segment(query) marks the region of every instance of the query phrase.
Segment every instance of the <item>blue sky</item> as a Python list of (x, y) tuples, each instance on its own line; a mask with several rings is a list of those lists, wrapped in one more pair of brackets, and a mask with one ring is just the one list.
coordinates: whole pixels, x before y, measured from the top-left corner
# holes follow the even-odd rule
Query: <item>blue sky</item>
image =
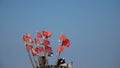
[[(21, 36), (27, 32), (30, 32), (33, 38), (35, 37), (35, 32), (38, 31), (47, 30), (53, 32), (53, 34), (51, 38), (50, 37), (51, 45), (53, 48), (54, 53), (56, 53), (57, 43), (59, 36), (61, 32), (67, 36), (70, 40), (71, 41), (71, 45), (69, 48), (65, 48), (65, 49), (61, 55), (61, 57), (64, 57), (69, 64), (73, 59), (74, 64), (73, 68), (120, 68), (120, 7), (120, 1), (118, 0), (0, 0), (0, 68), (31, 68), (27, 54), (22, 41)], [(53, 58), (49, 58), (51, 62), (51, 64), (55, 57), (51, 57)]]

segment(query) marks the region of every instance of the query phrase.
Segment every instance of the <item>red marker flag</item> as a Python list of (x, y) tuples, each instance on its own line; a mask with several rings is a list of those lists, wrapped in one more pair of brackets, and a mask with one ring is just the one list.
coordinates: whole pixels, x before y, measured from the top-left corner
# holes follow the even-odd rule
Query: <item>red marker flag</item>
[(68, 46), (70, 46), (70, 42), (69, 39), (65, 39), (67, 40), (62, 41), (62, 46), (70, 47)]
[(63, 34), (60, 35), (60, 40), (63, 41), (67, 39), (65, 35)]
[(23, 41), (27, 42), (28, 40), (29, 42), (30, 37), (26, 35), (23, 35)]
[(29, 38), (28, 42), (30, 42), (32, 44), (35, 42), (31, 39), (33, 38)]
[(44, 48), (41, 46), (36, 48), (38, 54), (39, 53), (44, 52)]
[(36, 45), (39, 44), (40, 44), (40, 40), (37, 36), (34, 40), (35, 40)]
[(26, 37), (25, 35), (26, 41), (28, 41), (29, 43), (33, 43), (34, 42), (31, 37), (30, 33), (26, 33)]
[(64, 48), (62, 47), (64, 46), (59, 45), (57, 50), (58, 52), (62, 52)]
[(33, 43), (33, 41), (31, 37), (30, 33), (25, 34), (27, 35), (23, 35), (23, 41)]
[(33, 46), (28, 44), (26, 44), (26, 50), (29, 51), (33, 48)]
[(37, 32), (37, 38), (41, 38), (42, 36), (43, 35), (39, 32)]
[(23, 36), (23, 41), (27, 42), (28, 40), (26, 36), (24, 34)]
[(37, 54), (37, 50), (34, 48), (32, 48), (32, 52), (33, 56), (36, 56)]
[(47, 31), (42, 31), (42, 35), (46, 37), (46, 38), (51, 37), (52, 33)]
[(44, 47), (45, 46), (46, 46), (50, 45), (50, 41), (46, 40), (43, 40)]
[(48, 46), (46, 46), (46, 52), (51, 52), (52, 50), (52, 48)]
[(31, 37), (30, 33), (28, 33), (27, 32), (26, 37), (30, 39)]

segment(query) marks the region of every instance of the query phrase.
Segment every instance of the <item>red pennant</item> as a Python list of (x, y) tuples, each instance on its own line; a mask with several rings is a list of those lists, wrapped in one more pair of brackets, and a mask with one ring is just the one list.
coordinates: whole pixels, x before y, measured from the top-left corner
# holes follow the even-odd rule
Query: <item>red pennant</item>
[(37, 47), (37, 53), (39, 53), (44, 52), (44, 48), (40, 46), (41, 47)]
[(34, 42), (31, 37), (30, 33), (28, 33), (27, 32), (26, 37), (28, 41), (28, 42), (33, 43)]
[(30, 45), (26, 44), (26, 50), (29, 51), (33, 48), (32, 45)]
[(32, 44), (35, 42), (30, 38), (28, 41), (29, 42)]
[(42, 31), (42, 35), (46, 37), (46, 38), (51, 37), (52, 33), (47, 31)]
[(51, 37), (52, 33), (51, 32), (47, 32), (47, 37)]
[(40, 40), (37, 36), (34, 40), (35, 40), (36, 45), (39, 44), (40, 44)]
[(48, 46), (46, 46), (46, 52), (51, 52), (52, 50), (52, 48)]
[(37, 32), (37, 38), (41, 38), (42, 36), (43, 35), (39, 32)]
[(23, 41), (27, 42), (28, 40), (29, 42), (30, 37), (26, 36), (28, 35), (23, 35)]
[(36, 56), (37, 54), (37, 50), (33, 48), (32, 47), (32, 52), (33, 56)]
[(70, 42), (69, 39), (65, 39), (67, 40), (62, 41), (62, 46), (70, 47), (68, 46), (70, 46)]
[(59, 45), (57, 50), (58, 52), (62, 52), (64, 48), (62, 47), (64, 46)]
[(63, 34), (60, 35), (60, 40), (63, 41), (67, 39), (65, 35)]
[(23, 35), (23, 41), (33, 43), (33, 40), (31, 38), (30, 33), (25, 34), (27, 35)]
[(26, 37), (30, 39), (31, 37), (30, 33), (28, 33), (27, 32)]
[(45, 46), (46, 46), (50, 45), (50, 41), (46, 40), (43, 40), (44, 47)]
[(27, 42), (28, 39), (27, 38), (24, 34), (23, 36), (23, 41)]

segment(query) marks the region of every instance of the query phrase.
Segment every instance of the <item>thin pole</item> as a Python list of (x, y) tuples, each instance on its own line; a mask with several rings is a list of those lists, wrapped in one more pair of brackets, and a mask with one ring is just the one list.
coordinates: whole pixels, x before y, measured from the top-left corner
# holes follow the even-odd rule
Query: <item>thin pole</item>
[(35, 68), (34, 64), (30, 55), (30, 52), (26, 50), (27, 52), (27, 54), (32, 65), (32, 68)]
[(39, 57), (41, 56), (37, 55), (37, 59), (38, 63), (37, 64), (39, 68), (40, 68), (40, 66)]
[(58, 54), (57, 61), (59, 59), (61, 52), (59, 52)]
[(71, 61), (72, 68), (73, 68), (73, 61)]
[(46, 63), (48, 66), (48, 60), (47, 57), (48, 59), (47, 54), (47, 50), (46, 52), (47, 48), (45, 45), (45, 55), (44, 53)]
[(37, 68), (38, 65), (37, 62), (35, 58), (35, 56), (33, 56), (33, 59)]
[[(46, 65), (48, 65), (48, 59), (47, 52), (47, 48), (48, 47), (44, 46), (45, 52), (44, 53)], [(47, 40), (47, 38), (45, 37), (43, 37), (43, 40)], [(44, 44), (43, 43), (43, 45), (44, 45)]]
[[(59, 52), (57, 56), (56, 65), (57, 63), (57, 62), (60, 56), (61, 52)], [(61, 41), (59, 40), (58, 40), (58, 44), (59, 46)]]
[(27, 52), (27, 54), (29, 58), (31, 65), (32, 63), (32, 68), (35, 68), (34, 64), (32, 60), (32, 58), (29, 51), (27, 50), (26, 46), (26, 42), (24, 42), (24, 45)]

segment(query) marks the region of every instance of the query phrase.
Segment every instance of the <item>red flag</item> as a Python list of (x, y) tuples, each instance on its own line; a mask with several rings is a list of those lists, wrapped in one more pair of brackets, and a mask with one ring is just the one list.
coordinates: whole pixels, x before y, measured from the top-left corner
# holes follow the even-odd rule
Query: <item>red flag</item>
[(51, 37), (52, 33), (51, 32), (47, 32), (47, 37)]
[(62, 46), (70, 47), (68, 46), (70, 46), (70, 42), (69, 39), (65, 39), (67, 40), (62, 41)]
[(62, 52), (64, 48), (62, 47), (64, 46), (59, 45), (57, 50), (58, 52)]
[(37, 32), (37, 38), (41, 38), (42, 36), (43, 35), (39, 32)]
[(23, 36), (23, 41), (27, 42), (28, 39), (27, 38), (24, 34)]
[(51, 52), (52, 50), (52, 48), (48, 46), (46, 46), (46, 52)]
[(30, 33), (28, 33), (27, 32), (26, 37), (30, 39), (31, 37)]
[(40, 41), (38, 37), (37, 37), (33, 40), (35, 40), (36, 45), (41, 43), (40, 42)]
[(46, 37), (46, 38), (51, 37), (52, 33), (47, 31), (42, 31), (42, 35)]
[(44, 48), (40, 46), (41, 47), (37, 47), (37, 53), (39, 53), (44, 52)]
[(60, 35), (60, 40), (63, 41), (67, 39), (65, 35), (63, 34)]
[(26, 44), (26, 50), (29, 51), (33, 48), (32, 45)]
[(33, 48), (32, 47), (32, 52), (33, 56), (36, 56), (37, 54), (37, 50)]
[(31, 38), (30, 33), (25, 34), (27, 35), (23, 35), (23, 41), (33, 43), (33, 40)]
[(33, 38), (29, 38), (28, 42), (30, 42), (32, 44), (35, 42), (31, 39)]
[(44, 47), (45, 46), (46, 46), (50, 45), (50, 41), (46, 40), (43, 40)]
[(23, 41), (27, 42), (28, 40), (29, 42), (30, 37), (26, 35), (23, 35)]
[(28, 42), (33, 43), (34, 42), (31, 37), (30, 33), (28, 33), (27, 32), (26, 37), (28, 41)]

